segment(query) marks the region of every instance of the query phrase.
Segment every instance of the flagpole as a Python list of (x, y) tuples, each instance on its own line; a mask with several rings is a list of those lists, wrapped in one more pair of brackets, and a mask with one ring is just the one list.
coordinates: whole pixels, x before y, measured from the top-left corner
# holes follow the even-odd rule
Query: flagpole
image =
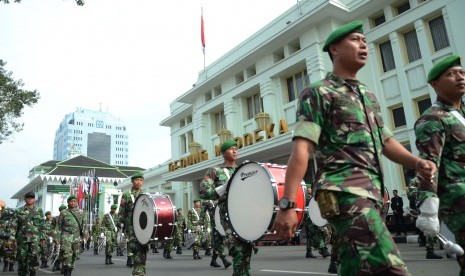
[(201, 6), (201, 39), (203, 54), (203, 61), (204, 71), (205, 79), (207, 79), (206, 65), (205, 60), (205, 47), (206, 49), (205, 40), (204, 28), (203, 11), (203, 6)]

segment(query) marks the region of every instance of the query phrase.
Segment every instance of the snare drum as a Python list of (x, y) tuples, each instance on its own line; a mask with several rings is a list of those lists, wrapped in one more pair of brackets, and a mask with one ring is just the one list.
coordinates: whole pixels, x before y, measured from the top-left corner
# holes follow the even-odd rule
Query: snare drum
[[(238, 167), (230, 179), (226, 188), (227, 198), (225, 206), (225, 212), (226, 222), (235, 236), (247, 242), (253, 242), (264, 238), (268, 240), (279, 240), (278, 236), (269, 232), (273, 224), (278, 208), (278, 201), (282, 198), (284, 191), (284, 181), (287, 166), (272, 164), (262, 164), (254, 162), (247, 162)], [(296, 199), (296, 207), (299, 229), (303, 219), (306, 200), (306, 186), (302, 180)]]
[(139, 243), (144, 245), (151, 242), (163, 241), (173, 236), (175, 227), (175, 208), (169, 196), (164, 194), (143, 194), (138, 196), (134, 204), (133, 217), (133, 224), (135, 236)]

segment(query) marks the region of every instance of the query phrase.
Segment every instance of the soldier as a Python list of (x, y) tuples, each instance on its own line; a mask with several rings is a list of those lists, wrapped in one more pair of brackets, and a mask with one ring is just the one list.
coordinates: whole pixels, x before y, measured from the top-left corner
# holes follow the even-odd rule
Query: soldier
[(103, 229), (105, 234), (106, 239), (106, 243), (105, 254), (106, 255), (105, 264), (115, 264), (112, 260), (112, 255), (116, 246), (117, 242), (116, 238), (117, 226), (116, 228), (118, 218), (116, 212), (117, 207), (118, 209), (118, 204), (114, 204), (111, 206), (111, 210), (109, 213), (105, 214), (103, 219), (102, 226)]
[(213, 202), (211, 200), (207, 200), (202, 202), (202, 206), (204, 210), (205, 216), (205, 223), (203, 235), (203, 240), (205, 241), (203, 244), (204, 249), (206, 250), (205, 255), (208, 256), (212, 256), (211, 250), (212, 248), (212, 236), (213, 234), (212, 225), (214, 217), (214, 210), (215, 206)]
[(39, 267), (38, 257), (39, 247), (39, 234), (41, 227), (42, 229), (44, 215), (42, 209), (35, 207), (35, 193), (29, 192), (24, 195), (25, 202), (25, 206), (17, 209), (14, 215), (12, 229), (13, 230), (12, 234), (16, 238), (17, 246), (18, 275), (35, 275)]
[(205, 213), (201, 207), (201, 198), (197, 198), (193, 200), (194, 205), (193, 208), (188, 211), (187, 219), (187, 223), (188, 233), (193, 233), (195, 236), (194, 240), (196, 240), (192, 246), (193, 250), (193, 256), (194, 260), (198, 260), (203, 259), (199, 255), (199, 249), (200, 249), (203, 237), (203, 233), (206, 222), (206, 218)]
[(1, 220), (2, 224), (1, 231), (6, 234), (11, 236), (9, 240), (3, 242), (2, 250), (3, 252), (3, 264), (4, 262), (3, 272), (11, 271), (12, 273), (14, 270), (14, 264), (16, 260), (17, 252), (17, 248), (13, 233), (13, 219), (15, 211), (11, 208), (5, 208), (2, 212), (2, 218)]
[(76, 196), (72, 195), (67, 198), (68, 208), (60, 214), (57, 224), (58, 227), (57, 232), (57, 238), (60, 242), (60, 254), (64, 276), (71, 276), (73, 270), (75, 266), (75, 261), (78, 255), (78, 251), (80, 250), (81, 241), (87, 237), (87, 231), (85, 227), (85, 215), (83, 211), (78, 208), (78, 201)]
[(178, 208), (177, 211), (176, 220), (176, 224), (175, 235), (174, 244), (176, 247), (176, 254), (182, 254), (183, 237), (184, 232), (187, 228), (186, 218), (183, 216), (182, 212), (182, 208)]
[[(428, 73), (428, 82), (435, 90), (437, 97), (436, 102), (422, 114), (415, 124), (416, 145), (421, 157), (433, 161), (439, 168), (438, 174), (433, 180), (423, 177), (419, 178), (420, 182), (418, 192), (418, 200), (422, 203), (419, 207), (420, 213), (416, 221), (416, 226), (428, 237), (436, 237), (439, 232), (439, 215), (455, 236), (456, 242), (465, 249), (465, 171), (464, 167), (465, 159), (465, 107), (462, 99), (465, 94), (465, 71), (462, 65), (460, 55), (451, 55), (436, 63)], [(460, 275), (465, 275), (465, 255), (456, 257), (460, 267)]]
[(225, 222), (225, 208), (226, 198), (225, 194), (227, 183), (230, 178), (235, 171), (237, 167), (236, 161), (238, 157), (237, 143), (231, 139), (223, 143), (220, 148), (223, 158), (223, 163), (217, 166), (210, 168), (206, 173), (201, 183), (199, 192), (202, 198), (206, 200), (212, 200), (219, 209), (221, 224), (225, 231), (226, 237), (224, 237), (218, 232), (213, 213), (211, 215), (212, 219), (213, 241), (213, 253), (210, 265), (214, 267), (220, 267), (216, 260), (218, 256), (222, 259), (223, 264), (225, 268), (229, 267), (231, 264), (226, 258), (224, 251), (224, 244), (226, 243), (229, 249), (229, 253), (233, 258), (233, 271), (234, 275), (248, 275), (250, 268), (250, 262), (253, 249), (253, 244), (243, 242), (234, 236), (231, 227)]
[[(53, 248), (52, 258), (53, 262), (52, 271), (59, 271), (61, 270), (60, 263), (60, 241), (58, 235), (58, 222), (59, 214), (58, 216), (52, 218), (53, 238)], [(67, 206), (63, 204), (59, 207), (59, 210), (60, 214), (66, 210)]]
[(51, 245), (50, 241), (52, 240), (53, 234), (52, 215), (50, 211), (45, 212), (45, 219), (44, 223), (40, 232), (39, 251), (41, 262), (40, 268), (48, 268), (48, 259), (51, 255), (52, 246)]
[(139, 243), (135, 236), (133, 224), (133, 210), (135, 201), (138, 196), (142, 194), (142, 186), (144, 183), (144, 176), (142, 172), (138, 172), (131, 176), (132, 187), (130, 191), (125, 192), (122, 196), (119, 209), (118, 221), (123, 224), (123, 228), (128, 241), (128, 251), (127, 266), (133, 267), (132, 275), (145, 275), (146, 271), (146, 264), (148, 245), (143, 245)]
[(380, 210), (383, 205), (384, 188), (381, 159), (383, 154), (389, 159), (410, 168), (414, 168), (429, 179), (437, 169), (434, 163), (419, 158), (413, 155), (395, 139), (383, 121), (379, 104), (373, 92), (357, 79), (357, 72), (367, 63), (368, 49), (362, 27), (363, 21), (353, 21), (333, 31), (328, 37), (322, 50), (328, 52), (333, 65), (333, 72), (328, 73), (324, 79), (303, 90), (299, 98), (297, 115), (298, 121), (294, 130), (293, 147), (286, 171), (284, 195), (279, 202), (280, 209), (275, 220), (274, 228), (282, 238), (290, 238), (294, 235), (297, 225), (297, 215), (294, 209), (297, 191), (308, 167), (309, 161), (316, 151), (317, 169), (314, 187), (317, 191), (315, 196), (322, 214), (335, 229), (343, 240), (339, 249), (340, 265), (339, 275), (379, 274), (404, 275), (408, 272), (395, 243), (380, 215)]
[(94, 254), (94, 255), (98, 255), (99, 253), (99, 243), (100, 235), (103, 233), (102, 226), (100, 223), (100, 219), (98, 218), (96, 218), (94, 223), (91, 228), (91, 234), (93, 242)]
[[(304, 223), (307, 238), (306, 247), (306, 253), (305, 258), (316, 258), (312, 252), (312, 248), (318, 249), (319, 254), (325, 258), (330, 255), (326, 246), (327, 242), (326, 241), (326, 237), (329, 233), (325, 228), (328, 226), (318, 226), (314, 224), (311, 220), (310, 216), (306, 212)], [(311, 185), (308, 184), (307, 187), (308, 200), (309, 202), (312, 196), (312, 190)], [(307, 202), (306, 206), (308, 206), (308, 202)]]

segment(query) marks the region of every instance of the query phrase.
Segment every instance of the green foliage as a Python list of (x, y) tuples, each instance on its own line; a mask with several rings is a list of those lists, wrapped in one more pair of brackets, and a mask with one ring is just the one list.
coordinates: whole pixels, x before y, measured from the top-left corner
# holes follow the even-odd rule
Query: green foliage
[(30, 91), (19, 89), (24, 85), (21, 79), (16, 81), (12, 78), (12, 72), (8, 72), (3, 67), (7, 64), (2, 60), (0, 58), (0, 144), (7, 140), (14, 132), (18, 132), (22, 130), (24, 124), (16, 122), (16, 119), (20, 117), (23, 113), (24, 106), (31, 106), (37, 103), (40, 96), (36, 90)]
[[(0, 4), (2, 2), (5, 4), (9, 4), (11, 2), (19, 3), (23, 0), (0, 0)], [(84, 4), (84, 0), (75, 0), (76, 4), (79, 6), (83, 6)]]

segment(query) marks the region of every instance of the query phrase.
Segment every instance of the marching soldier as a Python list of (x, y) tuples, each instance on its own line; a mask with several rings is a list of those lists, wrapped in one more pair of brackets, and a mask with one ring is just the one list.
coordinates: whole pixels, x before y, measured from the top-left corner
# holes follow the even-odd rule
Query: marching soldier
[(133, 267), (132, 275), (146, 275), (146, 264), (148, 245), (143, 245), (139, 243), (135, 236), (133, 224), (133, 210), (135, 201), (138, 196), (142, 194), (142, 190), (141, 188), (144, 183), (144, 176), (142, 172), (138, 172), (131, 177), (132, 186), (131, 190), (123, 194), (120, 203), (118, 220), (121, 225), (122, 223), (128, 242), (128, 251), (127, 266)]
[(85, 215), (83, 211), (78, 208), (78, 201), (76, 196), (72, 195), (67, 198), (68, 208), (61, 213), (58, 220), (58, 228), (57, 237), (61, 244), (60, 253), (64, 274), (64, 276), (71, 276), (72, 270), (74, 269), (75, 263), (81, 244), (81, 240), (87, 238), (87, 230), (85, 227)]
[(35, 207), (35, 195), (33, 192), (29, 192), (24, 195), (25, 202), (25, 206), (20, 208), (15, 211), (12, 230), (17, 242), (18, 275), (35, 275), (39, 267), (38, 257), (39, 247), (39, 233), (43, 223), (43, 217), (44, 217), (42, 209)]
[[(60, 263), (60, 243), (58, 235), (58, 222), (59, 214), (58, 216), (52, 218), (53, 238), (53, 242), (52, 265), (52, 271), (59, 271), (61, 270)], [(59, 207), (59, 210), (60, 214), (66, 210), (67, 206), (63, 204)]]
[[(318, 249), (319, 254), (325, 258), (330, 255), (326, 246), (326, 237), (330, 232), (326, 230), (327, 226), (323, 226), (321, 227), (314, 224), (311, 219), (307, 212), (306, 212), (304, 223), (306, 234), (307, 239), (306, 246), (306, 253), (305, 258), (316, 258), (312, 252), (312, 248)], [(312, 198), (312, 189), (310, 184), (307, 184), (308, 201)], [(308, 202), (307, 203), (306, 206), (308, 206)]]
[(106, 254), (105, 264), (115, 264), (112, 260), (112, 255), (116, 245), (117, 241), (116, 242), (117, 222), (117, 217), (116, 210), (118, 206), (117, 204), (112, 204), (110, 213), (105, 214), (103, 219), (102, 226), (103, 229), (106, 237), (106, 241), (105, 256)]
[(176, 221), (176, 226), (174, 244), (176, 247), (176, 254), (182, 254), (183, 237), (184, 232), (187, 228), (186, 218), (183, 216), (182, 212), (182, 208), (178, 208), (177, 210)]
[(48, 259), (51, 254), (52, 247), (50, 243), (51, 238), (52, 240), (53, 234), (52, 215), (50, 211), (45, 212), (45, 219), (44, 223), (40, 232), (39, 251), (40, 256), (41, 260), (41, 264), (40, 267), (43, 268), (48, 268)]
[(92, 240), (93, 240), (94, 255), (98, 255), (99, 243), (99, 239), (102, 232), (102, 226), (100, 223), (100, 219), (96, 217), (95, 222), (92, 226), (91, 231)]
[(199, 250), (201, 246), (202, 242), (203, 234), (203, 230), (205, 223), (205, 213), (201, 207), (201, 200), (198, 198), (194, 200), (194, 207), (188, 211), (187, 222), (188, 233), (194, 233), (195, 237), (195, 241), (192, 247), (193, 249), (193, 258), (196, 260), (203, 259), (199, 255)]
[(12, 273), (14, 270), (14, 264), (16, 260), (17, 252), (16, 242), (12, 234), (13, 220), (14, 210), (10, 208), (5, 208), (2, 212), (2, 217), (1, 221), (2, 227), (0, 228), (3, 233), (10, 235), (10, 239), (3, 242), (2, 250), (3, 252), (3, 264), (4, 262), (3, 272), (11, 271)]

